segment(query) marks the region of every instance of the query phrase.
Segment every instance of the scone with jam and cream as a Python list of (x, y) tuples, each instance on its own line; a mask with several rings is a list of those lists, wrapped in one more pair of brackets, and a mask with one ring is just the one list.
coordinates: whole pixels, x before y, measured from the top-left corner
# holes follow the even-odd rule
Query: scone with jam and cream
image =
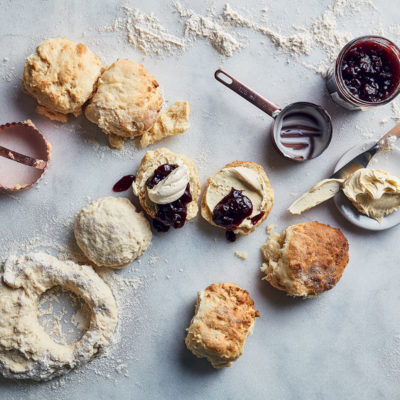
[(166, 148), (161, 148), (154, 151), (148, 151), (143, 158), (137, 173), (135, 181), (132, 185), (133, 192), (139, 199), (141, 206), (153, 220), (153, 224), (156, 229), (160, 231), (167, 231), (169, 227), (180, 228), (184, 225), (186, 221), (196, 217), (198, 210), (198, 203), (201, 188), (197, 171), (193, 161), (183, 155), (174, 153)]
[(267, 217), (272, 207), (274, 198), (274, 193), (269, 181), (268, 177), (261, 165), (247, 161), (236, 161), (227, 165), (214, 175), (209, 178), (202, 198), (201, 207), (201, 215), (211, 224), (226, 230), (227, 239), (233, 241), (236, 234), (243, 235), (247, 235), (254, 231)]

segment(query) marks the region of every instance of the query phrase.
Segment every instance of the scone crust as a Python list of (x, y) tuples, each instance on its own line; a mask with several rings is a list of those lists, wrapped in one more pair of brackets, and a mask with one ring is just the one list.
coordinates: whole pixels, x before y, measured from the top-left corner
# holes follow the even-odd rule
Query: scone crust
[(198, 293), (195, 314), (187, 331), (187, 335), (185, 341), (187, 348), (200, 358), (206, 357), (215, 368), (227, 367), (243, 353), (244, 345), (247, 337), (252, 331), (255, 318), (260, 316), (258, 311), (254, 307), (254, 303), (247, 291), (232, 283), (221, 283), (219, 284), (213, 284)]
[(197, 170), (192, 160), (183, 155), (174, 153), (166, 148), (162, 148), (152, 151), (147, 151), (144, 156), (139, 167), (134, 184), (137, 190), (137, 196), (142, 207), (151, 218), (155, 218), (157, 211), (157, 205), (150, 200), (147, 193), (146, 181), (160, 165), (167, 163), (172, 164), (180, 163), (186, 165), (189, 171), (189, 178), (190, 190), (193, 200), (187, 204), (187, 216), (186, 220), (190, 220), (196, 216), (198, 212), (198, 203), (201, 191), (200, 181)]
[(138, 212), (133, 204), (126, 198), (107, 197), (96, 200), (84, 207), (78, 214), (75, 220), (74, 231), (75, 237), (78, 245), (87, 258), (95, 264), (99, 266), (104, 266), (118, 268), (122, 267), (126, 265), (143, 254), (150, 244), (152, 236), (150, 225), (148, 221), (142, 212)]
[[(267, 264), (263, 271), (267, 274), (265, 278), (270, 284), (278, 289), (286, 291), (289, 295), (296, 296), (310, 297), (318, 295), (333, 288), (340, 279), (349, 260), (349, 246), (347, 240), (340, 229), (316, 222), (308, 222), (288, 227), (282, 236), (282, 246), (284, 254), (282, 255), (286, 261), (284, 274), (274, 272), (273, 268)], [(286, 279), (281, 279), (282, 275)]]
[(99, 80), (97, 90), (87, 106), (85, 110), (85, 116), (92, 122), (98, 125), (105, 134), (112, 134), (128, 138), (139, 136), (152, 127), (156, 120), (159, 112), (162, 106), (162, 97), (160, 93), (157, 89), (159, 85), (153, 75), (146, 70), (143, 65), (134, 62), (127, 59), (119, 59), (104, 70)]
[(251, 229), (238, 227), (234, 232), (235, 234), (246, 235), (250, 234), (252, 232), (260, 225), (265, 221), (269, 214), (273, 205), (274, 199), (274, 192), (272, 188), (268, 177), (263, 167), (256, 163), (248, 161), (236, 161), (226, 165), (219, 171), (215, 174), (207, 179), (206, 186), (202, 197), (201, 206), (201, 216), (205, 219), (212, 225), (219, 228), (224, 229), (223, 227), (214, 223), (211, 212), (208, 208), (206, 202), (206, 196), (209, 185), (212, 178), (226, 168), (233, 167), (246, 167), (255, 171), (258, 175), (262, 177), (267, 189), (265, 194), (267, 198), (263, 210), (265, 214), (263, 216)]
[(83, 104), (92, 96), (98, 78), (101, 72), (101, 62), (83, 43), (76, 43), (63, 38), (52, 38), (44, 40), (37, 48), (36, 52), (26, 59), (22, 81), (22, 87), (24, 91), (34, 97), (38, 103), (51, 113), (71, 114), (80, 115)]

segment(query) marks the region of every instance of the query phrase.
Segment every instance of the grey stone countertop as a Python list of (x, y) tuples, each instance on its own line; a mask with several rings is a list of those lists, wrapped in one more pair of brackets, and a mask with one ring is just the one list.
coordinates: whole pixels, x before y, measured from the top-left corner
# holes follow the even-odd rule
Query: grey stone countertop
[[(119, 57), (141, 62), (158, 80), (165, 99), (171, 104), (178, 99), (187, 99), (191, 105), (191, 128), (186, 133), (153, 145), (149, 148), (165, 147), (194, 159), (203, 185), (209, 176), (233, 160), (249, 160), (259, 163), (265, 168), (275, 192), (275, 203), (267, 221), (253, 233), (232, 243), (225, 241), (224, 232), (209, 225), (199, 216), (180, 230), (172, 230), (166, 234), (154, 232), (151, 246), (141, 259), (114, 274), (120, 281), (121, 318), (117, 343), (103, 356), (61, 378), (45, 383), (19, 382), (0, 379), (0, 399), (97, 399), (308, 399), (395, 399), (400, 397), (400, 265), (399, 227), (380, 232), (365, 231), (352, 225), (340, 215), (332, 201), (300, 216), (291, 216), (286, 210), (292, 201), (316, 182), (328, 176), (344, 152), (365, 141), (380, 137), (400, 120), (397, 103), (365, 112), (349, 112), (333, 103), (326, 91), (323, 78), (310, 68), (324, 58), (326, 50), (318, 44), (310, 54), (293, 57), (277, 49), (268, 36), (244, 27), (228, 28), (246, 46), (231, 57), (223, 57), (205, 40), (196, 40), (183, 52), (174, 55), (146, 56), (127, 41), (123, 5), (156, 15), (172, 34), (182, 36), (184, 20), (174, 13), (170, 1), (94, 1), (2, 0), (0, 17), (0, 123), (32, 119), (53, 146), (51, 166), (39, 185), (26, 192), (14, 195), (0, 195), (0, 254), (3, 261), (10, 253), (40, 250), (54, 253), (76, 250), (72, 229), (75, 214), (87, 203), (101, 197), (113, 195), (112, 186), (123, 175), (135, 173), (145, 152), (131, 141), (122, 152), (110, 149), (102, 132), (82, 116), (62, 125), (35, 114), (35, 101), (23, 93), (20, 86), (24, 60), (44, 38), (61, 36), (84, 43), (108, 65)], [(305, 301), (291, 298), (262, 281), (260, 246), (267, 240), (266, 225), (275, 223), (279, 231), (292, 224), (314, 220), (340, 228), (350, 243), (350, 260), (341, 280), (334, 289), (316, 298)], [(255, 323), (254, 334), (248, 338), (243, 356), (230, 368), (215, 370), (203, 359), (196, 359), (184, 346), (185, 331), (193, 314), (197, 291), (217, 282), (234, 282), (249, 291), (261, 316)], [(283, 159), (273, 148), (269, 135), (271, 118), (217, 82), (212, 75), (220, 66), (278, 105), (304, 100), (322, 104), (332, 117), (335, 132), (330, 146), (319, 158), (300, 164)], [(251, 1), (232, 0), (231, 7), (285, 35), (297, 34), (295, 26), (311, 27), (335, 0)], [(350, 38), (370, 33), (381, 33), (400, 43), (399, 12), (397, 1), (374, 0), (374, 8), (366, 1), (349, 0), (335, 3), (357, 3), (356, 9), (346, 6), (336, 16), (337, 30), (349, 32)], [(205, 2), (196, 0), (184, 4), (205, 16), (210, 5), (219, 15), (223, 9), (225, 1)], [(247, 261), (235, 257), (234, 251), (247, 251)], [(118, 29), (104, 29), (120, 17)], [(117, 194), (136, 201), (130, 191)]]

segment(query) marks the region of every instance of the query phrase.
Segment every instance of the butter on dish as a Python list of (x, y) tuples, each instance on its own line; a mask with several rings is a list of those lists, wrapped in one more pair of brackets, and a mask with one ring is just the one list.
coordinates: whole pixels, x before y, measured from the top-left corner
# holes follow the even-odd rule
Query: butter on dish
[(377, 169), (361, 168), (356, 171), (346, 179), (325, 179), (315, 185), (306, 193), (290, 205), (289, 210), (292, 214), (299, 214), (327, 200), (332, 197), (342, 188), (344, 193), (359, 212), (377, 220), (380, 223), (385, 216), (392, 213), (400, 208), (400, 179), (384, 171)]
[(344, 181), (343, 191), (358, 211), (381, 222), (385, 216), (392, 213), (400, 208), (400, 179), (384, 171), (377, 169), (370, 169), (364, 168), (358, 170)]

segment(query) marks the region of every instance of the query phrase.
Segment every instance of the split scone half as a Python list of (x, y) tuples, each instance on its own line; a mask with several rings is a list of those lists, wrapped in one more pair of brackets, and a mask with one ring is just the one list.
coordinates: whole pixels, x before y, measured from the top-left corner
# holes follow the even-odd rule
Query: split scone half
[(315, 296), (333, 288), (340, 279), (349, 259), (349, 246), (347, 240), (340, 230), (317, 222), (309, 222), (288, 226), (282, 234), (272, 233), (266, 243), (262, 246), (261, 251), (265, 261), (260, 270), (265, 273), (264, 279), (277, 289), (284, 291), (289, 295), (306, 298)]
[(252, 333), (254, 324), (255, 318), (260, 316), (259, 312), (254, 308), (254, 303), (247, 291), (232, 283), (221, 283), (219, 284), (213, 284), (198, 293), (195, 314), (187, 331), (187, 335), (185, 341), (187, 348), (195, 355), (200, 358), (205, 358), (211, 363), (214, 368), (228, 367), (241, 356), (244, 350), (244, 346), (248, 335)]
[(72, 113), (76, 116), (82, 112), (82, 107), (92, 95), (101, 72), (101, 61), (85, 45), (62, 38), (52, 38), (44, 40), (37, 48), (36, 52), (26, 59), (22, 81), (22, 87), (25, 92), (35, 98), (39, 104), (38, 112), (52, 119), (66, 122), (68, 114)]
[(153, 223), (156, 228), (161, 231), (166, 231), (171, 226), (178, 228), (182, 227), (186, 221), (196, 217), (198, 210), (198, 202), (201, 190), (199, 178), (196, 168), (192, 160), (183, 155), (174, 153), (166, 148), (161, 148), (154, 151), (147, 151), (144, 156), (137, 172), (135, 181), (132, 185), (133, 192), (139, 199), (141, 205), (148, 215), (153, 219)]
[(159, 84), (154, 77), (142, 65), (126, 59), (119, 59), (104, 70), (99, 80), (96, 91), (85, 110), (85, 116), (92, 122), (98, 125), (103, 132), (109, 136), (110, 144), (121, 149), (124, 139), (139, 136), (150, 129), (157, 119), (158, 114), (162, 106), (162, 97), (158, 89)]
[(150, 244), (152, 236), (150, 225), (143, 212), (138, 212), (133, 204), (126, 198), (107, 197), (96, 200), (84, 207), (78, 214), (75, 220), (74, 231), (75, 237), (78, 245), (87, 258), (98, 266), (103, 266), (117, 268), (124, 267), (132, 261), (138, 258), (146, 251)]
[(274, 192), (271, 186), (269, 179), (262, 166), (253, 162), (245, 161), (235, 161), (227, 165), (214, 175), (208, 179), (201, 203), (201, 215), (211, 224), (234, 234), (247, 235), (254, 231), (267, 217), (272, 207), (274, 199)]

